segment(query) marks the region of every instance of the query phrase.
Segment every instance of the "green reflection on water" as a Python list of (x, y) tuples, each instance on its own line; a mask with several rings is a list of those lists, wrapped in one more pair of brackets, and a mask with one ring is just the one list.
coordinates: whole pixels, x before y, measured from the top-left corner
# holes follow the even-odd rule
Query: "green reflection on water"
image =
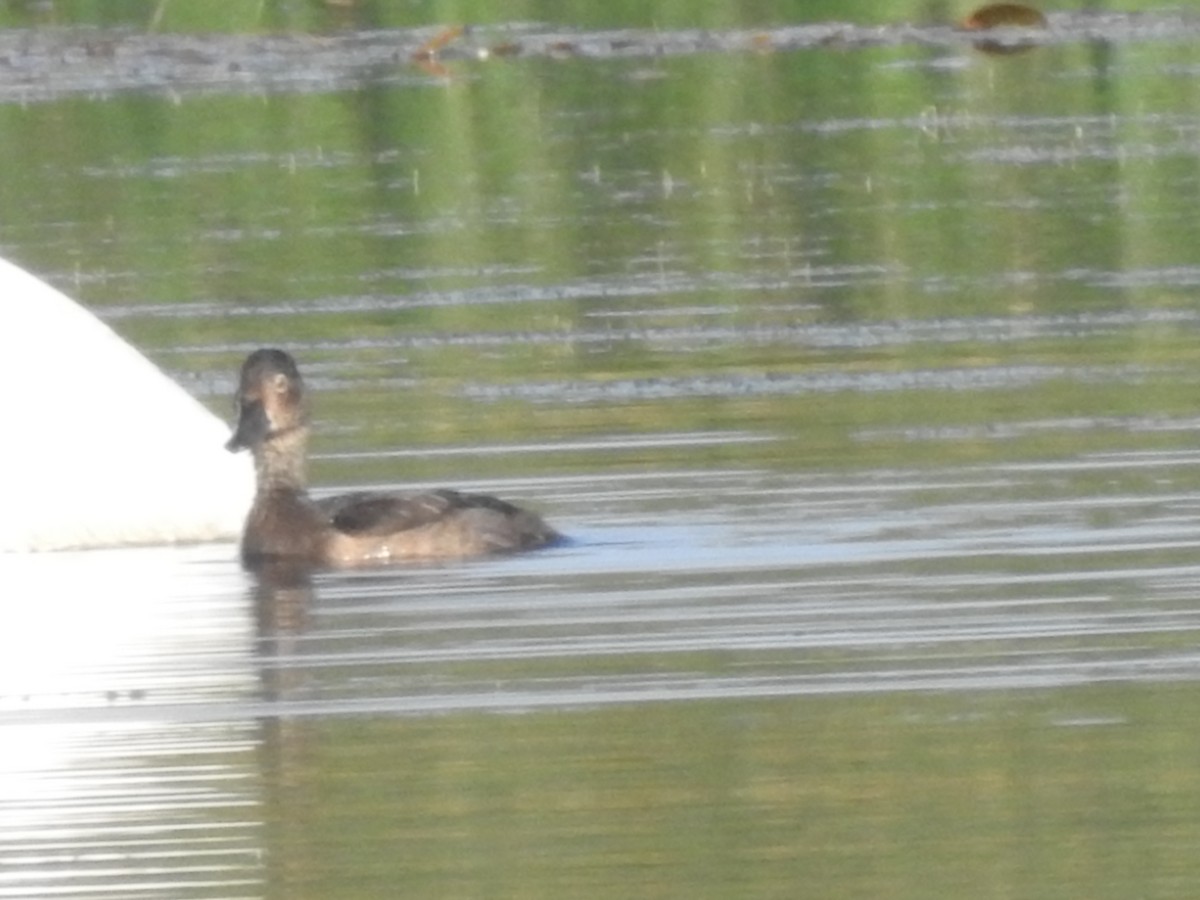
[[(1152, 271), (1191, 260), (1190, 219), (1198, 182), (1185, 165), (1150, 153), (1118, 159), (1114, 146), (1176, 139), (1145, 112), (1186, 103), (1190, 89), (1148, 67), (1125, 96), (1111, 93), (1081, 48), (1063, 47), (1024, 57), (1019, 66), (980, 58), (940, 69), (924, 48), (687, 57), (647, 61), (518, 60), (457, 66), (453, 77), (319, 94), (161, 98), (141, 96), (0, 107), (0, 163), (18, 175), (0, 184), (0, 200), (23, 213), (0, 224), (0, 236), (18, 261), (51, 275), (96, 309), (123, 308), (117, 329), (178, 372), (227, 377), (248, 344), (314, 345), (301, 360), (345, 367), (362, 380), (319, 405), (325, 450), (511, 441), (646, 430), (750, 429), (782, 439), (730, 452), (708, 447), (698, 461), (797, 466), (916, 464), (932, 457), (919, 429), (938, 431), (936, 457), (966, 459), (1078, 453), (1084, 446), (1059, 430), (1014, 440), (943, 438), (956, 428), (1063, 417), (1175, 416), (1193, 408), (1198, 349), (1187, 331), (1146, 318), (1084, 332), (1019, 335), (1024, 322), (1103, 313), (1149, 314), (1191, 306), (1176, 288), (1104, 281), (1115, 270)], [(1022, 368), (1062, 367), (1063, 376), (980, 389), (739, 390), (746, 378)], [(516, 396), (487, 401), (462, 394), (462, 385), (640, 384), (667, 380), (666, 397), (613, 394), (597, 402), (535, 404)], [(939, 335), (827, 345), (804, 328), (929, 324), (995, 319), (1003, 338)], [(1092, 431), (1090, 447), (1179, 445), (1179, 435)], [(138, 312), (141, 304), (212, 309), (175, 316)], [(409, 380), (409, 388), (368, 383), (382, 374)], [(701, 377), (733, 384), (725, 393), (689, 381)], [(498, 338), (483, 350), (461, 335)], [(908, 436), (861, 438), (903, 426)]]
[(276, 723), (267, 730), (268, 853), (274, 897), (380, 897), (399, 889), (417, 896), (780, 896), (863, 897), (995, 896), (1183, 897), (1200, 876), (1200, 779), (1194, 722), (1200, 701), (1196, 687), (1118, 686), (1029, 694), (809, 698), (783, 701), (695, 703), (509, 716), (457, 715), (415, 720), (374, 719)]
[[(4, 252), (111, 316), (116, 328), (177, 374), (227, 382), (249, 344), (292, 345), (317, 375), (317, 451), (518, 443), (668, 431), (746, 431), (777, 439), (757, 444), (501, 454), (469, 460), (471, 476), (755, 466), (839, 471), (882, 466), (881, 482), (914, 467), (1192, 445), (1189, 427), (1137, 429), (1129, 421), (1188, 423), (1194, 415), (1200, 352), (1193, 321), (1160, 316), (1194, 309), (1187, 269), (1195, 264), (1194, 80), (1166, 69), (1161, 45), (1131, 44), (1115, 74), (1092, 48), (1060, 46), (1005, 62), (914, 47), (623, 61), (531, 60), (455, 64), (444, 81), (399, 65), (362, 89), (308, 94), (102, 97), (0, 108)], [(688, 704), (528, 715), (283, 722), (265, 730), (271, 889), (279, 897), (432, 895), (603, 896), (1192, 896), (1197, 878), (1196, 690), (1188, 685), (960, 697), (918, 696)], [(1087, 472), (1022, 488), (1036, 497), (1187, 494), (1198, 476), (1177, 469)], [(442, 478), (465, 464), (449, 459), (317, 461), (319, 483)], [(939, 387), (903, 379), (913, 373), (1020, 369), (1061, 369), (1040, 381)], [(790, 377), (895, 376), (886, 389), (738, 389)], [(1015, 563), (1024, 571), (1078, 572), (1113, 560), (1051, 553)], [(559, 383), (597, 393), (576, 403), (480, 391)], [(166, 4), (163, 27), (189, 27), (199, 5)], [(418, 13), (441, 22), (476, 7), (423, 4)], [(972, 555), (957, 562), (972, 597), (971, 576), (996, 565)], [(239, 4), (221, 15), (279, 16), (274, 4)], [(316, 30), (331, 12), (311, 3), (300, 16)], [(1195, 47), (1172, 48), (1173, 63), (1194, 67)], [(1162, 561), (1182, 567), (1189, 549), (1174, 544)], [(709, 496), (667, 499), (705, 511)], [(146, 4), (124, 4), (121, 15), (146, 16)]]
[(916, 2), (891, 5), (885, 10), (869, 0), (843, 0), (835, 3), (806, 0), (756, 0), (752, 2), (710, 2), (698, 6), (685, 0), (657, 0), (651, 3), (625, 0), (597, 4), (581, 0), (512, 0), (500, 5), (480, 0), (419, 0), (400, 4), (386, 0), (315, 0), (305, 3), (283, 3), (276, 0), (227, 0), (219, 4), (196, 0), (60, 0), (53, 4), (13, 2), (0, 9), (0, 25), (8, 27), (53, 24), (153, 27), (159, 30), (232, 32), (279, 29), (322, 31), (349, 27), (392, 28), (468, 23), (476, 25), (547, 22), (584, 28), (681, 27), (723, 28), (776, 26), (796, 22), (835, 20), (859, 22), (887, 22), (930, 18), (926, 5)]

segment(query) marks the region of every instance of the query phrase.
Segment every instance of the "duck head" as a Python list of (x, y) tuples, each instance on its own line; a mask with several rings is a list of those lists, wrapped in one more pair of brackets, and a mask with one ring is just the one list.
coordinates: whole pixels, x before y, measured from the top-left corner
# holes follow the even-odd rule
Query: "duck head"
[(273, 439), (307, 428), (308, 416), (303, 381), (294, 360), (288, 353), (277, 349), (260, 349), (251, 354), (242, 365), (235, 401), (237, 416), (233, 434), (226, 444), (227, 450), (234, 452), (244, 449), (255, 451)]

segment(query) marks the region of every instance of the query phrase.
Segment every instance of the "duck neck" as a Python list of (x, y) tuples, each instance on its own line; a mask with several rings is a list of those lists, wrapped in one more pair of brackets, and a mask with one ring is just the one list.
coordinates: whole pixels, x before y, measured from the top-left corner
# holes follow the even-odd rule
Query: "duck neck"
[(308, 434), (308, 426), (298, 426), (273, 435), (255, 449), (254, 455), (257, 474), (258, 489), (260, 493), (283, 489), (304, 493), (307, 484), (306, 457)]

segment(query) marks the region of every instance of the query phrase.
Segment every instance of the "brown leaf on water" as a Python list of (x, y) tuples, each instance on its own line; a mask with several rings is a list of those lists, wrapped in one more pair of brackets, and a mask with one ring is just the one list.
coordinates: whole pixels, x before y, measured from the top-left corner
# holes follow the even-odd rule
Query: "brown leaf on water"
[(413, 53), (413, 60), (422, 61), (432, 60), (440, 50), (464, 34), (465, 26), (457, 25), (447, 27), (438, 32)]
[(1039, 10), (1022, 4), (1008, 3), (997, 3), (983, 6), (975, 10), (960, 22), (960, 27), (967, 30), (984, 30), (1005, 27), (1043, 28), (1047, 26), (1047, 20)]

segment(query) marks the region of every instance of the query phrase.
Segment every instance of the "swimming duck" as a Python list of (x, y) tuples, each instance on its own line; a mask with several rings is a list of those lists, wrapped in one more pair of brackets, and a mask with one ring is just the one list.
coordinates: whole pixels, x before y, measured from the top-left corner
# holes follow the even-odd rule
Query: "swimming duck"
[(295, 562), (317, 566), (344, 567), (414, 560), (456, 559), (532, 549), (554, 542), (560, 536), (537, 515), (494, 497), (443, 490), (408, 496), (363, 491), (314, 501), (307, 492), (306, 461), (309, 420), (304, 382), (293, 358), (280, 349), (260, 349), (251, 354), (242, 365), (236, 397), (237, 419), (227, 450), (249, 449), (253, 454), (257, 480), (256, 494), (243, 531), (241, 550), (243, 563), (252, 568), (272, 562)]

